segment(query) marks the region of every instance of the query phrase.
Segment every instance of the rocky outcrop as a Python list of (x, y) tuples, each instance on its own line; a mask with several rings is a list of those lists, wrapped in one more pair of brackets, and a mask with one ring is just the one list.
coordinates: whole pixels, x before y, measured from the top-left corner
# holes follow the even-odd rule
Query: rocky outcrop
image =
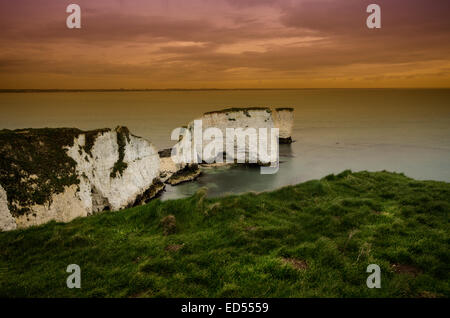
[(186, 182), (192, 181), (199, 177), (201, 174), (201, 172), (198, 166), (199, 165), (194, 164), (192, 165), (187, 165), (183, 168), (179, 170), (174, 173), (167, 179), (166, 183), (167, 183), (173, 186), (176, 185)]
[(85, 132), (75, 129), (35, 129), (11, 131), (7, 130), (0, 131), (0, 186), (0, 230), (8, 230), (42, 224), (52, 220), (67, 222), (77, 217), (83, 217), (104, 210), (118, 210), (147, 202), (152, 197), (156, 196), (164, 187), (158, 179), (160, 171), (160, 160), (156, 149), (146, 140), (133, 135), (124, 127), (119, 127), (114, 130), (106, 129)]
[(205, 113), (201, 118), (205, 129), (209, 127), (228, 128), (246, 128), (251, 127), (256, 129), (261, 128), (279, 128), (279, 139), (291, 139), (294, 118), (293, 115), (293, 108), (277, 108), (273, 109), (265, 107), (254, 107), (250, 108), (232, 108)]
[[(30, 206), (27, 206), (28, 212), (15, 216), (15, 221), (18, 228), (25, 228), (31, 226), (43, 224), (53, 220), (60, 222), (68, 222), (78, 217), (84, 217), (90, 214), (88, 210), (84, 206), (78, 196), (78, 190), (77, 185), (73, 185), (64, 188), (64, 191), (60, 193), (56, 193), (51, 196), (51, 202), (42, 205), (38, 204), (34, 204)], [(20, 203), (15, 202), (18, 206)]]
[(280, 144), (289, 144), (293, 142), (292, 137), (292, 132), (294, 121), (293, 112), (293, 108), (276, 108), (272, 113), (272, 117), (275, 127), (279, 128), (279, 140)]
[(159, 150), (160, 160), (160, 179), (164, 182), (173, 186), (186, 182), (195, 180), (197, 178), (201, 175), (201, 171), (197, 164), (175, 163), (171, 157), (172, 149), (165, 149), (160, 151)]
[(75, 139), (73, 146), (67, 148), (67, 153), (76, 163), (77, 174), (81, 176), (78, 195), (88, 213), (94, 213), (105, 209), (116, 210), (133, 206), (137, 197), (142, 194), (152, 186), (153, 180), (159, 176), (159, 157), (155, 148), (147, 140), (131, 135), (125, 128), (120, 128), (115, 131), (106, 132), (98, 135), (88, 154), (86, 150), (86, 136), (82, 134)]
[[(279, 143), (292, 143), (293, 113), (293, 108), (275, 108), (277, 109), (253, 107), (255, 108), (233, 108), (205, 113), (200, 119), (202, 123), (202, 131), (204, 132), (211, 128), (219, 128), (223, 137), (223, 153), (219, 154), (220, 156), (230, 154), (228, 149), (232, 149), (234, 158), (245, 156), (247, 162), (265, 165), (258, 158), (255, 163), (250, 159), (253, 157), (259, 158), (261, 148), (267, 149), (266, 153), (270, 155), (272, 144), (270, 141), (270, 132), (271, 128), (278, 128), (279, 132)], [(181, 138), (181, 141), (174, 147), (178, 163), (184, 160), (187, 153), (192, 153), (199, 158), (198, 163), (213, 161), (212, 158), (205, 158), (205, 145), (209, 142), (203, 142), (203, 150), (192, 143), (184, 143), (188, 131), (193, 141), (195, 130), (195, 120), (187, 125), (187, 130)], [(237, 148), (236, 138), (226, 138), (228, 128), (241, 129), (246, 136), (245, 143), (245, 149)], [(267, 138), (259, 138), (261, 128), (267, 132)], [(257, 140), (257, 144), (250, 144), (249, 139)]]
[[(78, 217), (84, 217), (103, 210), (117, 210), (146, 203), (164, 190), (164, 183), (175, 185), (195, 179), (202, 173), (194, 160), (187, 163), (180, 159), (185, 150), (198, 155), (192, 145), (187, 148), (180, 142), (171, 150), (157, 151), (148, 141), (133, 135), (124, 127), (119, 127), (114, 130), (104, 129), (85, 131), (70, 128), (44, 129), (0, 130), (0, 230), (4, 231), (42, 224), (52, 220), (66, 222)], [(225, 137), (227, 128), (270, 128), (279, 128), (279, 143), (292, 143), (293, 110), (289, 108), (233, 108), (207, 113), (202, 116), (203, 130), (214, 127), (219, 129)], [(246, 147), (244, 156), (248, 158), (258, 150)], [(193, 122), (187, 126), (187, 131), (193, 131)], [(176, 163), (172, 159), (172, 150), (175, 150)], [(237, 155), (243, 150), (233, 148)], [(181, 135), (180, 141), (188, 139)], [(223, 147), (224, 153), (227, 148), (226, 143)]]

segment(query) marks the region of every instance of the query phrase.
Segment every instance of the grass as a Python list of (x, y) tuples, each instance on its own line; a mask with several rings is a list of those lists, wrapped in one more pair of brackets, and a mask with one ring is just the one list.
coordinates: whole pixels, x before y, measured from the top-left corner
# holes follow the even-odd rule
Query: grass
[[(190, 198), (163, 202), (155, 200), (146, 205), (118, 212), (105, 212), (65, 224), (52, 222), (42, 226), (0, 234), (0, 297), (449, 297), (449, 241), (450, 184), (430, 181), (417, 181), (400, 174), (381, 172), (346, 172), (321, 179), (283, 188), (275, 192), (206, 199), (204, 189)], [(66, 288), (67, 266), (73, 263), (81, 265), (81, 289)], [(381, 289), (367, 289), (366, 284), (368, 264), (378, 264), (381, 268)]]

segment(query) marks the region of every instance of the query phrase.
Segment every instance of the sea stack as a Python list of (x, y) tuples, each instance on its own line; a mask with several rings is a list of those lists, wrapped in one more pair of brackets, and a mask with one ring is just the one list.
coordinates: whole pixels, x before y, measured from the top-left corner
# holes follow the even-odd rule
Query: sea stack
[(247, 128), (251, 127), (256, 129), (261, 128), (279, 128), (279, 143), (292, 143), (293, 114), (294, 112), (293, 108), (274, 108), (274, 109), (267, 107), (247, 107), (245, 108), (230, 108), (222, 110), (205, 113), (202, 117), (203, 125), (203, 129), (214, 127), (220, 128), (225, 135), (225, 128)]
[[(266, 141), (270, 139), (272, 129), (276, 127), (279, 131), (279, 137), (278, 142), (282, 144), (287, 144), (292, 143), (293, 114), (294, 110), (289, 108), (248, 107), (246, 108), (231, 108), (215, 111), (205, 113), (199, 118), (189, 123), (185, 131), (181, 134), (180, 141), (173, 149), (178, 162), (182, 162), (184, 158), (197, 157), (197, 162), (202, 163), (214, 161), (214, 154), (206, 158), (202, 148), (200, 148), (196, 142), (183, 142), (187, 136), (187, 140), (194, 139), (199, 130), (204, 132), (211, 128), (219, 129), (222, 136), (223, 143), (222, 147), (223, 153), (217, 153), (216, 156), (230, 156), (234, 158), (244, 157), (246, 163), (251, 163), (255, 161), (249, 159), (257, 157), (260, 149), (260, 144), (258, 140), (267, 148), (267, 153), (271, 153), (272, 142)], [(238, 147), (234, 137), (227, 138), (227, 130), (242, 132), (241, 137), (244, 135), (249, 137), (245, 141), (245, 147)], [(266, 165), (257, 159), (255, 163), (259, 165)], [(203, 147), (210, 142), (203, 140)], [(267, 134), (259, 136), (261, 130)], [(250, 143), (249, 138), (256, 142)], [(198, 123), (201, 123), (201, 128), (198, 128)], [(233, 149), (232, 155), (229, 149)]]

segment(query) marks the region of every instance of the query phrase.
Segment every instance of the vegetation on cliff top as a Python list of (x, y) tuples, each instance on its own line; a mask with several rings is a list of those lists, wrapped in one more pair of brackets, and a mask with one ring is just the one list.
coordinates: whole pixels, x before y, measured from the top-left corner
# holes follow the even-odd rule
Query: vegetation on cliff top
[(235, 108), (229, 108), (221, 110), (207, 112), (203, 115), (226, 113), (237, 112), (244, 112), (246, 115), (250, 111), (264, 110), (268, 112), (271, 112), (271, 109), (267, 107), (247, 107), (239, 108), (233, 107)]
[[(221, 110), (207, 112), (203, 114), (205, 115), (218, 114), (224, 113), (228, 115), (229, 113), (238, 112), (243, 112), (247, 117), (251, 117), (249, 111), (255, 111), (262, 110), (267, 112), (270, 113), (272, 112), (272, 109), (268, 107), (244, 107), (240, 108), (234, 107), (233, 108), (229, 108)], [(293, 112), (294, 110), (293, 108), (285, 107), (278, 107), (280, 108), (275, 108), (276, 111), (288, 111)]]
[(83, 148), (86, 153), (90, 156), (92, 157), (92, 149), (98, 136), (101, 134), (112, 131), (110, 130), (112, 129), (106, 128), (102, 129), (99, 129), (91, 131), (83, 132), (85, 135), (85, 145)]
[[(0, 184), (7, 193), (9, 210), (15, 216), (26, 214), (29, 210), (29, 206), (36, 205), (50, 204), (52, 195), (62, 193), (65, 187), (80, 184), (76, 171), (76, 162), (67, 155), (65, 148), (73, 146), (75, 138), (81, 134), (85, 134), (85, 146), (79, 149), (80, 153), (83, 149), (90, 157), (92, 148), (98, 135), (112, 130), (109, 129), (100, 129), (89, 131), (84, 131), (74, 128), (46, 128), (42, 129), (0, 130)], [(129, 130), (123, 126), (116, 129), (118, 135), (119, 159), (114, 166), (111, 176), (116, 176), (117, 173), (121, 174), (126, 167), (126, 163), (123, 162), (124, 156), (125, 141), (129, 139)]]
[(117, 136), (118, 149), (119, 157), (117, 161), (114, 165), (110, 175), (111, 178), (115, 178), (118, 174), (121, 175), (128, 165), (123, 161), (125, 156), (125, 148), (127, 141), (129, 144), (130, 140), (130, 133), (127, 127), (122, 127), (120, 126), (116, 128)]
[[(49, 202), (52, 194), (62, 192), (64, 187), (79, 183), (75, 170), (76, 162), (66, 154), (62, 147), (73, 146), (74, 138), (83, 132), (74, 128), (45, 129), (0, 130), (0, 185), (6, 190), (11, 213), (16, 216), (28, 212), (27, 206)], [(19, 203), (21, 207), (16, 207), (15, 202)]]
[[(0, 281), (0, 297), (231, 297), (450, 297), (449, 242), (450, 183), (428, 181), (417, 181), (400, 174), (384, 172), (372, 173), (364, 172), (354, 173), (346, 172), (267, 193), (242, 195), (213, 199), (205, 198), (205, 191), (200, 191), (191, 198), (163, 202), (155, 200), (146, 205), (118, 212), (102, 213), (65, 224), (53, 222), (39, 227), (0, 233), (0, 268), (4, 269)], [(67, 264), (81, 265), (82, 289), (67, 289)], [(368, 264), (378, 264), (381, 268), (382, 289), (368, 289), (366, 284)]]
[(276, 108), (276, 111), (286, 111), (293, 112), (294, 110), (294, 108), (284, 107), (279, 107), (281, 108)]

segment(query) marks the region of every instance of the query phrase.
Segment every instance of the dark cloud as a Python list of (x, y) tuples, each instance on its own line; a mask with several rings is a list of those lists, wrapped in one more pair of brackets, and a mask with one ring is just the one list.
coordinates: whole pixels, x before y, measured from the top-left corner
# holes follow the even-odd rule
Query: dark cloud
[[(171, 83), (182, 79), (209, 82), (221, 79), (235, 79), (250, 78), (257, 81), (261, 75), (267, 80), (291, 80), (341, 78), (356, 69), (362, 73), (357, 76), (365, 80), (388, 80), (418, 78), (410, 72), (417, 68), (417, 74), (437, 74), (444, 82), (448, 77), (450, 46), (450, 21), (447, 17), (450, 5), (448, 0), (421, 1), (411, 0), (229, 0), (155, 1), (134, 0), (126, 1), (78, 1), (82, 9), (82, 30), (68, 30), (65, 26), (65, 3), (58, 1), (0, 0), (0, 43), (2, 47), (0, 54), (0, 85), (7, 85), (6, 75), (25, 74), (62, 74), (79, 78), (123, 76), (125, 88), (128, 78), (142, 79), (142, 86), (146, 87), (145, 80)], [(382, 11), (382, 30), (370, 30), (365, 26), (367, 5), (373, 2), (380, 4)], [(366, 66), (372, 66), (370, 73), (364, 74)], [(427, 65), (433, 65), (434, 69), (424, 69)], [(435, 69), (440, 62), (443, 68)], [(398, 71), (402, 74), (385, 74)]]
[(226, 0), (226, 2), (235, 7), (240, 8), (245, 8), (263, 6), (275, 6), (279, 4), (279, 1), (275, 0)]
[(289, 27), (307, 28), (326, 33), (344, 36), (358, 34), (363, 35), (369, 32), (365, 24), (366, 19), (369, 14), (365, 12), (368, 5), (374, 2), (381, 6), (382, 14), (382, 30), (384, 34), (418, 36), (435, 32), (448, 35), (450, 31), (450, 20), (447, 13), (450, 12), (450, 1), (446, 0), (435, 0), (431, 2), (422, 0), (380, 0), (376, 1), (368, 0), (350, 0), (342, 1), (320, 0), (305, 0), (303, 1), (298, 1), (293, 4), (283, 6), (283, 13), (282, 22)]

